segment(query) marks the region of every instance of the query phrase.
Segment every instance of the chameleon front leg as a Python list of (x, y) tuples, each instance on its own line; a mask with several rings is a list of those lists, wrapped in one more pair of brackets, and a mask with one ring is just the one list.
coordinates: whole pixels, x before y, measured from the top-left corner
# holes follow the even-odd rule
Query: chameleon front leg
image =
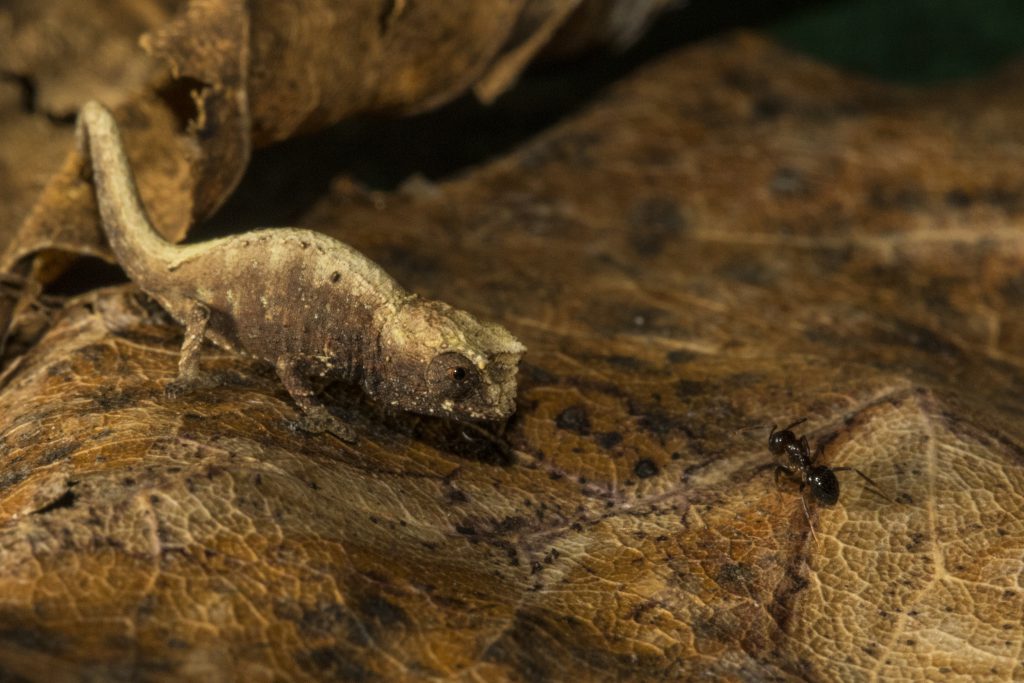
[(166, 393), (171, 396), (178, 396), (204, 384), (199, 365), (200, 352), (210, 317), (210, 308), (201, 302), (193, 299), (185, 319), (186, 330), (180, 354), (177, 378), (167, 386)]
[(300, 428), (307, 432), (316, 433), (329, 432), (345, 442), (356, 442), (356, 436), (352, 428), (327, 410), (325, 406), (315, 398), (315, 392), (309, 380), (311, 368), (308, 358), (301, 356), (285, 356), (278, 359), (276, 365), (277, 372), (285, 388), (302, 411), (303, 417), (299, 424)]

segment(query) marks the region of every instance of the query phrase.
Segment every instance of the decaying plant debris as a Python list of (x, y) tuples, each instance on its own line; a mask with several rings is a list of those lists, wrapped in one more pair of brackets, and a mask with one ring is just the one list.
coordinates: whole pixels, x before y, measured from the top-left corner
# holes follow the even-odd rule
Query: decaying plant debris
[[(203, 363), (225, 381), (208, 393), (168, 400), (161, 388), (175, 373), (181, 330), (130, 285), (88, 292), (57, 310), (31, 308), (18, 323), (0, 394), (0, 668), (14, 675), (230, 678), (553, 680), (711, 677), (855, 680), (872, 676), (1020, 678), (1024, 612), (1024, 427), (1024, 308), (1024, 81), (1019, 64), (984, 82), (920, 91), (878, 85), (814, 64), (750, 35), (734, 35), (676, 52), (630, 76), (587, 108), (509, 155), (436, 186), (367, 197), (342, 179), (301, 222), (362, 249), (412, 289), (501, 322), (526, 343), (517, 414), (502, 431), (382, 412), (342, 385), (326, 389), (361, 434), (355, 447), (290, 430), (296, 411), (268, 367), (210, 348)], [(861, 468), (898, 502), (890, 504), (849, 479), (834, 510), (812, 510), (819, 542), (811, 540), (798, 496), (753, 473), (769, 459), (766, 425), (805, 415), (811, 442), (826, 441), (826, 459)]]

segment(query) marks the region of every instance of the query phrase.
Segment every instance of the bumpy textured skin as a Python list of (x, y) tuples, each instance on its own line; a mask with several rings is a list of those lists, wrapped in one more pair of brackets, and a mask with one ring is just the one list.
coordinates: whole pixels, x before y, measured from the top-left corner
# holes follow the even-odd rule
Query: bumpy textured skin
[(516, 371), (525, 347), (500, 325), (478, 322), (469, 314), (441, 302), (425, 300), (407, 292), (376, 264), (346, 245), (314, 231), (288, 228), (261, 230), (193, 245), (178, 246), (165, 241), (153, 228), (140, 201), (114, 117), (101, 104), (89, 102), (80, 111), (77, 130), (80, 144), (90, 159), (103, 226), (116, 257), (131, 279), (186, 327), (178, 380), (169, 389), (184, 390), (202, 380), (198, 364), (200, 342), (206, 337), (222, 348), (245, 353), (274, 363), (287, 390), (305, 412), (310, 429), (328, 429), (344, 437), (352, 434), (315, 401), (307, 379), (316, 374), (334, 374), (359, 384), (374, 400), (406, 411), (465, 419), (506, 419), (515, 409)]

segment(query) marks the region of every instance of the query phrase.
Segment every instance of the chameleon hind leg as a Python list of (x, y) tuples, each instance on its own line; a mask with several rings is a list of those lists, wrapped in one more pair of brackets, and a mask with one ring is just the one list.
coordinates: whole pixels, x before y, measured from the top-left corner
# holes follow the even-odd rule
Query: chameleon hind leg
[(184, 339), (180, 353), (177, 378), (166, 386), (166, 393), (170, 396), (175, 397), (210, 383), (208, 379), (202, 376), (199, 363), (201, 349), (210, 317), (210, 308), (201, 302), (193, 300), (184, 320), (186, 328)]
[(332, 413), (316, 398), (316, 393), (309, 380), (313, 370), (308, 359), (301, 357), (286, 356), (278, 359), (276, 366), (277, 372), (285, 388), (302, 411), (303, 416), (298, 426), (304, 431), (315, 433), (329, 432), (343, 441), (351, 443), (357, 440), (353, 429)]

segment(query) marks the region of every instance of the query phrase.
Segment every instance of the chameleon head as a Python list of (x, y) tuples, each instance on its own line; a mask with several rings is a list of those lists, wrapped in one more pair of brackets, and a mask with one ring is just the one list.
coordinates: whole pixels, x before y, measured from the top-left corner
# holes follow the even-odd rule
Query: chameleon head
[(392, 311), (381, 324), (379, 371), (373, 381), (366, 386), (367, 393), (383, 402), (411, 412), (465, 419), (497, 420), (509, 417), (515, 411), (516, 377), (519, 361), (526, 348), (500, 325), (480, 322), (469, 314), (438, 301), (426, 301), (413, 297)]

